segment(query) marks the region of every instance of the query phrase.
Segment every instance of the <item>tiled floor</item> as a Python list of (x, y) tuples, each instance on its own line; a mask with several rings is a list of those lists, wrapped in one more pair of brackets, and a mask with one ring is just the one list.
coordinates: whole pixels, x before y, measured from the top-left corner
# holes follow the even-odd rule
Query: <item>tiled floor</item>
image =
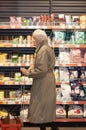
[[(59, 127), (59, 130), (86, 130), (86, 127)], [(21, 130), (40, 130), (39, 127), (22, 127)], [(46, 127), (46, 130), (50, 130), (49, 126), (47, 129)], [(0, 130), (2, 130), (1, 127)]]
[[(86, 127), (76, 127), (78, 128), (74, 127), (59, 127), (59, 130), (86, 130)], [(36, 128), (30, 127), (31, 128), (27, 127), (22, 127), (22, 130), (40, 130), (39, 127), (34, 127)], [(50, 130), (50, 128), (45, 129), (48, 130)]]

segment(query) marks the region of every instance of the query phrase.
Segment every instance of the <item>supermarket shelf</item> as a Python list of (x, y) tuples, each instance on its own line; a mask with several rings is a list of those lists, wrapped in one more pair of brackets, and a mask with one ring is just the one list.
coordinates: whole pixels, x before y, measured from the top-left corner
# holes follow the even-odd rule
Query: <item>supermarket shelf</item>
[(20, 64), (22, 63), (10, 63), (4, 62), (6, 63), (0, 63), (0, 68), (8, 68), (8, 70), (10, 66), (10, 70), (12, 68), (13, 69), (14, 68), (18, 68), (23, 67), (23, 66), (27, 68), (28, 66), (29, 68), (29, 64), (24, 63)]
[[(3, 84), (5, 87), (9, 87), (10, 85), (12, 88), (14, 87), (15, 88), (16, 87), (22, 86), (25, 85), (27, 87), (32, 85), (32, 83), (27, 84), (23, 83), (21, 84), (21, 82), (17, 82), (13, 80), (12, 81), (10, 80), (10, 81), (7, 81), (11, 83), (7, 83), (7, 82), (0, 80), (0, 87), (3, 88)], [(70, 84), (69, 80), (68, 82), (63, 81), (63, 82), (60, 82), (60, 81), (56, 82), (56, 85), (61, 85), (61, 84)], [(80, 82), (84, 85), (86, 85), (86, 82), (83, 82), (83, 81)], [(10, 81), (11, 81), (11, 82)]]
[(64, 64), (60, 64), (57, 66), (61, 66), (70, 67), (81, 67), (79, 66), (83, 67), (86, 67), (86, 63), (72, 63), (66, 64), (62, 63)]
[(49, 25), (35, 26), (18, 26), (14, 25), (16, 26), (4, 25), (0, 25), (0, 29), (34, 29), (32, 28), (37, 29), (41, 29), (39, 28), (44, 29), (55, 29), (53, 30), (57, 29), (55, 30), (60, 29), (60, 30), (63, 29), (86, 29), (86, 26), (82, 26), (78, 25), (79, 26), (73, 25), (65, 25), (65, 22), (64, 24), (56, 25)]
[(86, 122), (86, 118), (73, 118), (69, 119), (71, 118), (68, 118), (64, 119), (56, 119), (55, 122)]
[(13, 101), (9, 100), (11, 101), (0, 101), (0, 105), (19, 105), (23, 104), (24, 105), (29, 105), (29, 102), (27, 101), (23, 102), (25, 101), (18, 102), (20, 101)]
[[(0, 63), (0, 67), (3, 68), (8, 67), (12, 67), (10, 69), (14, 67), (16, 68), (20, 67), (19, 68), (22, 66), (23, 68), (23, 66), (28, 67), (30, 65), (27, 63), (12, 63), (7, 62), (3, 63)], [(59, 65), (59, 67), (61, 66), (64, 67), (62, 66), (69, 67), (81, 67), (79, 66), (84, 67), (86, 67), (86, 63), (71, 63), (67, 64), (63, 63), (64, 64), (59, 64), (55, 66), (56, 69)]]
[[(76, 48), (84, 48), (82, 49), (86, 48), (86, 44), (61, 44), (53, 47), (56, 48), (71, 48), (69, 49)], [(66, 41), (65, 40), (65, 42), (66, 42)]]
[[(4, 41), (0, 41), (0, 50), (4, 50), (7, 49), (11, 50), (15, 50), (15, 46), (18, 50), (28, 50), (26, 49), (30, 50), (28, 51), (33, 50), (34, 52), (35, 48), (36, 47), (32, 46), (31, 47), (25, 46), (23, 44), (23, 46), (19, 44), (14, 44), (10, 42), (12, 41), (7, 42), (9, 41), (2, 42)], [(50, 46), (54, 49), (63, 48), (69, 48), (70, 49), (75, 48), (79, 48), (83, 49), (86, 48), (86, 44), (71, 44), (73, 43), (69, 44), (66, 44), (66, 40), (64, 44), (62, 44), (62, 43), (58, 45), (59, 44), (55, 45)]]
[(86, 104), (86, 101), (57, 101), (56, 104), (69, 104), (67, 105), (72, 104)]
[[(56, 85), (66, 84), (70, 84), (71, 81), (66, 81), (68, 82), (62, 81), (63, 82), (59, 81), (55, 83), (57, 84)], [(82, 84), (85, 85), (86, 85), (86, 82), (85, 81), (81, 81)]]
[[(29, 101), (23, 101), (19, 100), (19, 101), (16, 99), (8, 99), (0, 101), (0, 105), (5, 104), (11, 104), (9, 105), (14, 104), (29, 104)], [(86, 104), (86, 101), (70, 101), (66, 102), (58, 101), (57, 100), (56, 105), (60, 104), (64, 104), (68, 105), (73, 104), (80, 104), (78, 105), (82, 104), (82, 105)], [(23, 100), (24, 100), (24, 99), (23, 98)]]
[(58, 81), (57, 83), (56, 81), (56, 85), (61, 85), (62, 83), (67, 84), (71, 83), (69, 81), (65, 82), (67, 81), (60, 82), (62, 81)]
[[(53, 122), (86, 122), (86, 118), (70, 118), (72, 119), (68, 118), (55, 118), (57, 119)], [(28, 119), (23, 122), (25, 122), (29, 123), (29, 120)]]
[(0, 87), (4, 88), (3, 87), (3, 85), (7, 86), (8, 88), (9, 85), (13, 87), (16, 87), (25, 85), (27, 88), (27, 86), (31, 86), (33, 84), (31, 83), (28, 84), (24, 82), (21, 83), (21, 81), (19, 82), (20, 81), (11, 80), (4, 82), (6, 81), (0, 80)]

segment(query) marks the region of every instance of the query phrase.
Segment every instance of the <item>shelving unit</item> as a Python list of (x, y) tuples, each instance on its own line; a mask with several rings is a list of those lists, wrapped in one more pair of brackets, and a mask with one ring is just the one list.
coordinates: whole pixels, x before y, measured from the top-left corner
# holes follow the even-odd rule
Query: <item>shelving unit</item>
[[(76, 124), (77, 122), (77, 126), (84, 126), (86, 121), (86, 117), (84, 117), (84, 111), (85, 113), (84, 105), (86, 105), (86, 99), (84, 98), (81, 99), (81, 100), (77, 98), (77, 99), (73, 97), (72, 98), (74, 99), (70, 100), (67, 100), (67, 99), (68, 94), (64, 99), (64, 100), (61, 101), (61, 100), (56, 102), (56, 105), (59, 106), (59, 105), (64, 107), (64, 111), (66, 108), (66, 114), (65, 118), (60, 117), (60, 115), (57, 115), (57, 117), (55, 121), (58, 124), (56, 125), (61, 125), (61, 122), (63, 123), (62, 125), (65, 126), (63, 125), (69, 126), (70, 123), (70, 126), (73, 126), (75, 122)], [(70, 79), (70, 77), (69, 77), (68, 81), (65, 81), (65, 77), (63, 74), (64, 80), (64, 81), (57, 82), (56, 84), (61, 87), (61, 84), (70, 85), (71, 82), (76, 83), (76, 81), (81, 83), (82, 85), (86, 85), (86, 77), (85, 80), (80, 79), (81, 72), (81, 68), (85, 68), (84, 70), (86, 70), (86, 66), (86, 62), (81, 61), (81, 62), (77, 60), (74, 64), (74, 62), (67, 61), (67, 63), (65, 59), (65, 55), (64, 53), (63, 60), (64, 58), (63, 63), (61, 60), (58, 64), (59, 68), (63, 67), (64, 68), (70, 73), (71, 68), (72, 70), (72, 71), (77, 69), (79, 70), (77, 79)], [(72, 42), (68, 44), (69, 41), (68, 40), (63, 44), (58, 44), (54, 47), (59, 48), (59, 56), (61, 52), (68, 52), (68, 55), (70, 55), (71, 50), (79, 50), (83, 52), (85, 55), (86, 51), (86, 43), (82, 44), (84, 43), (79, 44), (75, 43), (72, 43)], [(80, 32), (84, 31), (85, 33), (85, 38), (86, 36), (86, 30), (85, 28), (83, 29), (79, 27), (66, 27), (65, 29), (65, 26), (63, 30), (62, 28), (60, 29), (54, 29), (54, 31), (59, 30), (63, 31), (67, 31), (68, 33), (77, 31), (82, 31)], [(74, 105), (79, 106), (83, 107), (82, 108), (83, 113), (82, 117), (78, 117), (79, 113), (76, 112), (78, 111), (80, 112), (78, 108), (76, 109), (75, 109)], [(71, 111), (71, 116), (69, 115), (69, 111)], [(71, 92), (73, 91), (75, 94), (75, 90), (72, 90), (71, 90)], [(80, 93), (76, 91), (76, 95), (78, 95), (77, 93)], [(77, 55), (73, 58), (76, 59)], [(65, 96), (66, 94), (67, 90), (66, 92), (65, 90)], [(56, 110), (59, 112), (60, 112), (60, 110)], [(77, 113), (78, 114), (74, 115), (73, 114)], [(61, 55), (60, 57), (62, 58)], [(74, 85), (73, 88), (75, 87)], [(70, 74), (68, 75), (70, 76)], [(58, 97), (57, 98), (58, 100)], [(74, 110), (74, 113), (73, 112)], [(69, 121), (69, 124), (68, 123)]]
[[(73, 31), (78, 30), (82, 30), (86, 31), (86, 27), (84, 28), (83, 28), (79, 26), (75, 27), (77, 26), (55, 26), (57, 25), (53, 26), (22, 26), (18, 28), (12, 28), (8, 25), (4, 26), (0, 26), (0, 36), (13, 36), (11, 35), (20, 36), (20, 35), (27, 36), (29, 34), (31, 35), (34, 30), (39, 28), (44, 29), (47, 33), (49, 37), (51, 33), (51, 31), (57, 31), (55, 30), (62, 31), (69, 31), (70, 33), (71, 29)], [(0, 43), (0, 52), (3, 53), (3, 52), (6, 53), (13, 54), (11, 53), (28, 54), (33, 54), (35, 52), (35, 48), (33, 47), (25, 47), (15, 46), (15, 48), (11, 42), (9, 43), (11, 44), (4, 43), (3, 44), (1, 40)], [(58, 44), (53, 46), (54, 48), (55, 53), (58, 58), (60, 49), (58, 48), (63, 49), (61, 48), (65, 49), (66, 48), (70, 50), (71, 49), (84, 49), (86, 54), (86, 43), (84, 44)], [(0, 63), (0, 67), (2, 72), (7, 71), (7, 73), (14, 72), (19, 72), (20, 67), (23, 66), (28, 67), (28, 65), (26, 64), (8, 63), (10, 64), (6, 63), (4, 64)], [(0, 85), (0, 89), (2, 90), (3, 88), (8, 90), (9, 89), (21, 89), (21, 85), (23, 88), (23, 85), (24, 85), (25, 88), (24, 89), (30, 90), (31, 84), (27, 85), (29, 84), (17, 84), (15, 82), (12, 84), (7, 84), (3, 82)], [(69, 123), (67, 122), (75, 123), (73, 122), (81, 123), (85, 123), (86, 121), (86, 116), (84, 119), (84, 117), (82, 118), (64, 118), (66, 119), (59, 118), (54, 121), (59, 124), (62, 122), (63, 123)], [(85, 67), (86, 69), (86, 62), (84, 63), (85, 62), (78, 63), (79, 62), (75, 63), (58, 63), (58, 65), (54, 67), (56, 68), (65, 67), (63, 68), (73, 67), (77, 67), (75, 68), (81, 67)], [(86, 104), (86, 100), (74, 101), (73, 100), (71, 101), (56, 101), (56, 105), (64, 105), (68, 106), (76, 104), (77, 105), (82, 105)], [(23, 102), (13, 101), (7, 100), (9, 101), (0, 101), (0, 105), (19, 105), (21, 108), (21, 104), (28, 105), (29, 105), (29, 101), (27, 102), (28, 101)], [(61, 86), (62, 83), (66, 84), (70, 84), (70, 80), (68, 81), (60, 81), (56, 82), (56, 87)], [(86, 79), (85, 81), (81, 81), (81, 83), (86, 85)], [(28, 122), (27, 120), (26, 123)]]

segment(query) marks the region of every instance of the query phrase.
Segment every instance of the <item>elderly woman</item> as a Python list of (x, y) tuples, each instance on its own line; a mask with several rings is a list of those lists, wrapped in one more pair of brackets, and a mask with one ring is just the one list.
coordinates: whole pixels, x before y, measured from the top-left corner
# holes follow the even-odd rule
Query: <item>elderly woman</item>
[[(29, 67), (29, 69), (21, 68), (20, 69), (21, 72), (26, 75), (30, 78), (33, 78), (33, 83), (31, 89), (31, 95), (29, 111), (29, 121), (32, 123), (44, 124), (46, 123), (53, 122), (55, 120), (55, 116), (56, 100), (56, 90), (55, 77), (53, 72), (55, 64), (55, 55), (53, 49), (48, 45), (47, 34), (42, 30), (38, 29), (33, 32), (32, 36), (34, 40), (34, 44), (36, 47), (35, 55), (35, 59), (33, 67)], [(41, 130), (45, 130), (44, 125), (41, 125)]]

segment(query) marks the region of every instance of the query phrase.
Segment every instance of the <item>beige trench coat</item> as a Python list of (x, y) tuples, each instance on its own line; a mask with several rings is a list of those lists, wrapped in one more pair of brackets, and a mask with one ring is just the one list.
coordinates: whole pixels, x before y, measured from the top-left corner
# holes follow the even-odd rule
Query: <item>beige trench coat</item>
[(55, 56), (54, 52), (49, 46), (46, 41), (46, 43), (39, 44), (41, 45), (36, 49), (36, 55), (35, 60), (34, 69), (32, 69), (29, 75), (30, 78), (33, 78), (33, 84), (31, 90), (31, 97), (29, 111), (29, 121), (33, 123), (44, 123), (51, 122), (55, 120), (55, 116), (56, 100), (56, 89), (55, 79), (53, 71), (55, 64)]

